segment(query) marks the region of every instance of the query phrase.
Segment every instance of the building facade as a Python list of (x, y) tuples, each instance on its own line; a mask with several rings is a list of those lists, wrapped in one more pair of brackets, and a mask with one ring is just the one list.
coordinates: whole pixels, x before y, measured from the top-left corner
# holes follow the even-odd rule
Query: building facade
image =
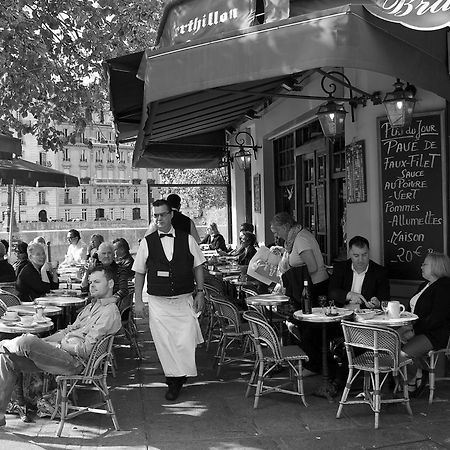
[[(32, 188), (18, 186), (16, 190), (15, 208), (16, 222), (56, 221), (75, 222), (148, 220), (147, 180), (155, 178), (154, 170), (132, 168), (132, 146), (125, 144), (120, 145), (118, 152), (116, 150), (114, 131), (110, 124), (95, 119), (92, 124), (87, 126), (83, 133), (73, 136), (62, 152), (45, 151), (38, 143), (34, 135), (28, 134), (22, 136), (22, 158), (78, 177), (80, 181), (80, 187), (60, 188), (37, 187)], [(8, 204), (8, 189), (3, 187), (0, 191), (1, 206), (5, 210)], [(74, 130), (73, 125), (63, 124), (57, 127), (66, 136), (70, 136)]]

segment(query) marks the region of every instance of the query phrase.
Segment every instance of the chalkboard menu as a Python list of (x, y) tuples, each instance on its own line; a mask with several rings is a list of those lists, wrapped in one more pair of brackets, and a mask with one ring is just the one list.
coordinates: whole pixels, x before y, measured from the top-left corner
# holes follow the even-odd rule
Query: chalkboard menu
[(387, 120), (379, 120), (379, 141), (381, 148), (381, 158), (384, 259), (384, 264), (388, 269), (390, 278), (408, 280), (421, 279), (421, 264), (428, 251), (445, 251), (444, 244), (444, 191), (442, 142), (441, 113), (415, 114), (410, 126), (404, 129), (393, 129)]

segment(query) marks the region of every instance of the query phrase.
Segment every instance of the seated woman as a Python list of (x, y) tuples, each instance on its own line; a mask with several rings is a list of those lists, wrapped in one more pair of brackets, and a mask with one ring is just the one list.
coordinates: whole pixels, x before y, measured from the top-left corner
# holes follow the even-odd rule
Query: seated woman
[(226, 243), (225, 242), (224, 237), (220, 234), (216, 223), (212, 222), (207, 229), (207, 236), (199, 244), (209, 244), (209, 249), (214, 250), (218, 250), (227, 251)]
[(257, 252), (255, 245), (256, 245), (256, 236), (250, 232), (246, 231), (242, 233), (242, 241), (241, 239), (243, 250), (238, 257), (238, 265), (248, 265), (250, 261)]
[(56, 271), (49, 262), (46, 262), (46, 256), (44, 248), (41, 244), (35, 243), (28, 244), (27, 250), (29, 262), (20, 272), (17, 278), (16, 287), (21, 301), (31, 301), (38, 297), (49, 293), (51, 289), (56, 289), (59, 285), (59, 280)]
[(403, 351), (408, 357), (413, 358), (414, 364), (408, 366), (408, 376), (409, 390), (416, 395), (424, 389), (427, 380), (422, 380), (422, 367), (421, 360), (432, 349), (436, 350), (445, 347), (449, 338), (450, 330), (450, 301), (449, 297), (450, 287), (450, 259), (447, 255), (440, 253), (428, 253), (421, 267), (422, 271), (422, 276), (426, 281), (419, 288), (417, 294), (410, 299), (410, 310), (419, 317), (411, 329), (404, 329), (401, 335), (407, 342), (403, 347)]
[(13, 266), (9, 263), (7, 259), (6, 260), (7, 251), (4, 244), (0, 241), (0, 282), (15, 282), (16, 278), (15, 272)]
[(16, 277), (17, 277), (21, 270), (27, 265), (28, 261), (28, 256), (27, 252), (28, 244), (22, 241), (17, 244), (16, 251), (16, 255), (17, 259), (14, 263), (13, 265), (15, 272)]

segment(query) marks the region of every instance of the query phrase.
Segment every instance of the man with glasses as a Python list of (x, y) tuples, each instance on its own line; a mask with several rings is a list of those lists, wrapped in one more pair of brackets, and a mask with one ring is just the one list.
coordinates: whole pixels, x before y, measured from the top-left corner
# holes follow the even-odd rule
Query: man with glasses
[[(142, 292), (146, 275), (147, 282), (149, 321), (151, 331), (159, 358), (165, 374), (168, 389), (165, 396), (167, 400), (176, 400), (187, 377), (196, 376), (195, 351), (198, 344), (202, 343), (203, 339), (198, 321), (198, 315), (202, 311), (204, 302), (203, 277), (203, 264), (205, 259), (193, 236), (179, 229), (174, 229), (171, 222), (173, 213), (168, 202), (164, 200), (158, 200), (153, 203), (153, 207), (157, 230), (145, 237), (140, 244), (133, 267), (135, 274), (135, 309), (138, 314), (144, 314), (144, 305), (142, 299)], [(192, 296), (196, 287), (196, 296)]]
[(87, 251), (87, 246), (81, 239), (79, 231), (74, 229), (70, 229), (67, 235), (67, 238), (69, 245), (65, 259), (61, 265), (68, 266), (74, 265), (81, 264), (85, 263), (86, 259)]

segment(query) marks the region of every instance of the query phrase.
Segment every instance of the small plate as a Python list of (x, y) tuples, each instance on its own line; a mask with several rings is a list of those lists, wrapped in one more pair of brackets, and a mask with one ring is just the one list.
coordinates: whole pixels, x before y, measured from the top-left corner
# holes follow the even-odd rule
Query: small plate
[(19, 322), (18, 322), (16, 326), (23, 328), (33, 328), (39, 325), (38, 324), (37, 322), (32, 322), (31, 325), (24, 325), (23, 323)]

